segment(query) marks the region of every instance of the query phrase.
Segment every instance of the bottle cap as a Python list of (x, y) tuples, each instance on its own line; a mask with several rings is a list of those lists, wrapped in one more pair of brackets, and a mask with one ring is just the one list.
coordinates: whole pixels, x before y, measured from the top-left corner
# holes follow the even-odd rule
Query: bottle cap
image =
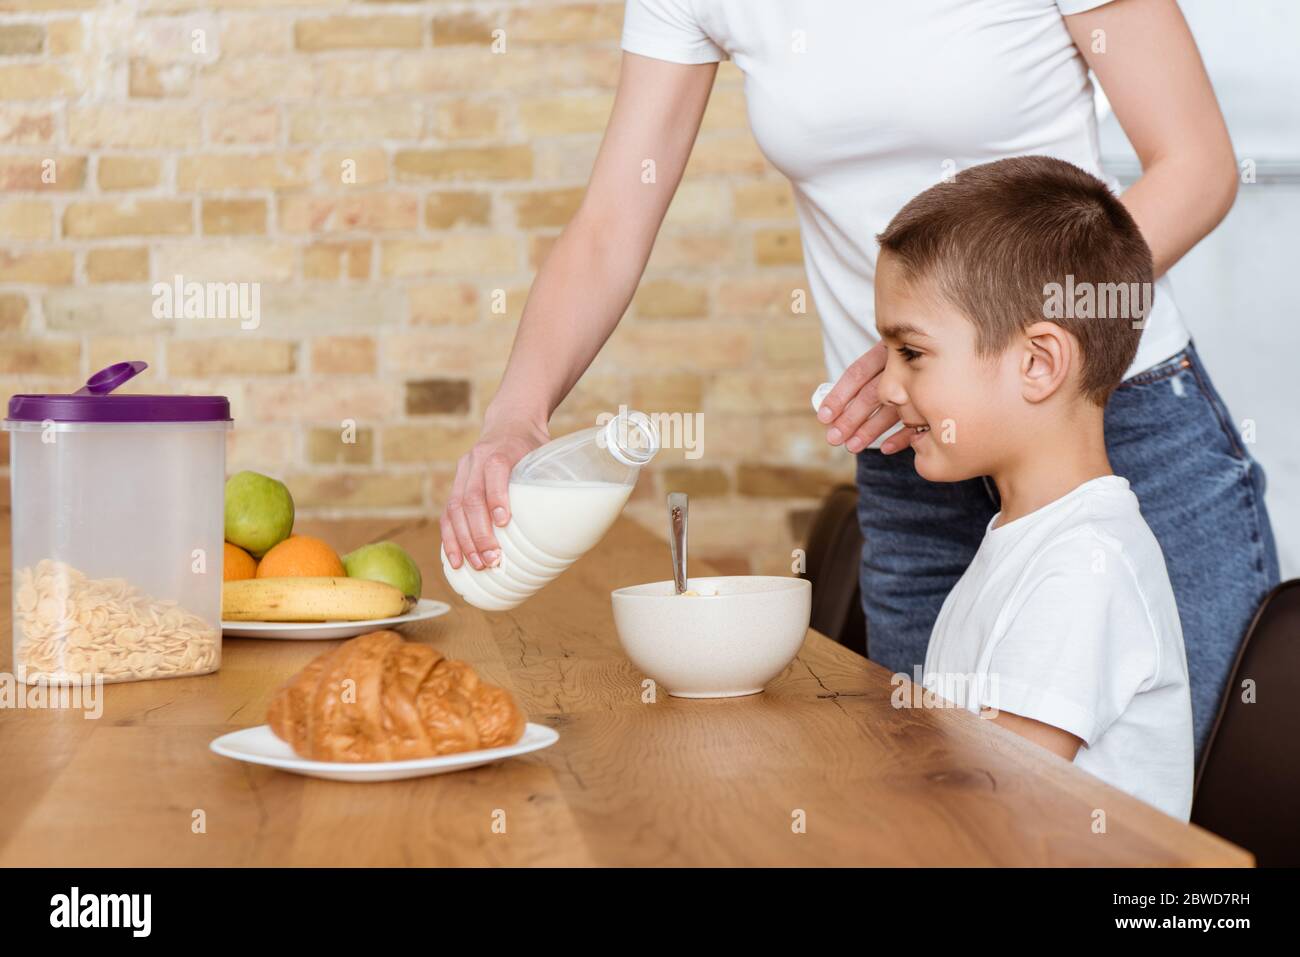
[[(604, 433), (605, 448), (620, 462), (628, 466), (640, 467), (649, 462), (660, 449), (660, 438), (656, 425), (644, 412), (632, 411), (625, 416), (620, 414), (607, 422)], [(628, 431), (629, 427), (636, 429), (644, 439), (640, 445), (633, 442)]]
[(826, 382), (819, 385), (812, 396), (812, 405), (814, 412), (818, 412), (827, 395), (833, 390), (833, 383)]

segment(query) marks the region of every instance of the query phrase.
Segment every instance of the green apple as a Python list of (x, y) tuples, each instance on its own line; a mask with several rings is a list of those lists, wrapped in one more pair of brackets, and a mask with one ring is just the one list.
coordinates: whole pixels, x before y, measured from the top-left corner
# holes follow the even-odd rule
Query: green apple
[(409, 554), (396, 543), (386, 541), (365, 545), (343, 556), (343, 564), (349, 577), (383, 582), (397, 587), (408, 597), (419, 598), (422, 587), (422, 578), (419, 568)]
[(244, 549), (257, 558), (291, 534), (295, 517), (294, 504), (288, 489), (282, 482), (265, 475), (250, 471), (241, 471), (230, 477), (225, 485), (225, 540)]

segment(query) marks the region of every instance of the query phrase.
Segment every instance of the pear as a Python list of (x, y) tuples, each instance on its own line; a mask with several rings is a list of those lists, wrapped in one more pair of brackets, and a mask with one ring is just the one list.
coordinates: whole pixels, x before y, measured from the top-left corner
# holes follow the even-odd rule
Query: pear
[(349, 577), (388, 583), (401, 590), (408, 597), (419, 598), (422, 587), (422, 578), (419, 568), (409, 554), (396, 543), (385, 541), (365, 545), (343, 556), (343, 564)]
[(276, 479), (251, 471), (241, 471), (230, 477), (225, 485), (225, 540), (259, 558), (281, 541), (289, 537), (293, 527), (295, 513), (293, 500), (286, 486)]

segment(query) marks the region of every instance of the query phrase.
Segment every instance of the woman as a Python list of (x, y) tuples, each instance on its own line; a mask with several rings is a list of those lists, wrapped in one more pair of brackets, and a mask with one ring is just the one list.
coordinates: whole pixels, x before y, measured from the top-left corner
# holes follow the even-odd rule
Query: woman
[[(910, 433), (878, 399), (875, 380), (885, 364), (873, 317), (874, 236), (909, 198), (954, 170), (1010, 155), (1051, 154), (1101, 176), (1089, 66), (1095, 72), (1142, 163), (1143, 175), (1121, 196), (1151, 247), (1158, 277), (1217, 225), (1235, 200), (1236, 168), (1231, 142), (1199, 54), (1175, 0), (919, 0), (904, 4), (835, 0), (628, 0), (623, 33), (624, 58), (615, 103), (583, 202), (535, 279), (500, 389), (486, 411), (482, 438), (460, 461), (441, 525), (449, 561), (481, 567), (496, 557), (492, 527), (509, 521), (507, 482), (512, 463), (547, 438), (546, 422), (612, 332), (633, 295), (695, 139), (719, 61), (729, 55), (743, 73), (751, 126), (763, 154), (793, 182), (809, 283), (822, 321), (826, 363), (836, 384), (821, 413), (829, 441), (856, 454), (864, 548), (861, 579), (871, 658), (889, 669), (909, 673), (921, 662), (942, 601), (971, 560), (999, 502), (988, 480), (931, 485), (914, 473)], [(1188, 657), (1198, 760), (1248, 620), (1280, 574), (1263, 498), (1265, 477), (1245, 447), (1194, 348), (1166, 280), (1160, 278), (1136, 359), (1106, 409), (1107, 450), (1115, 473), (1127, 477), (1164, 552), (1180, 610)], [(654, 159), (654, 182), (641, 177), (647, 159)]]

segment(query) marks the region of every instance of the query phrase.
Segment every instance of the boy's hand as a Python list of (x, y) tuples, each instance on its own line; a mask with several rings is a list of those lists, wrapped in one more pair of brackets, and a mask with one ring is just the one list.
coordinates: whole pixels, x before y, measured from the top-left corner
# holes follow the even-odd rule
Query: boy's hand
[[(832, 445), (844, 444), (850, 452), (857, 453), (869, 445), (901, 419), (894, 406), (882, 405), (877, 393), (876, 379), (885, 367), (887, 347), (882, 341), (849, 365), (824, 400), (818, 412), (818, 420), (828, 426), (827, 441)], [(913, 428), (905, 428), (892, 435), (881, 447), (881, 451), (887, 454), (909, 447), (916, 433)]]

